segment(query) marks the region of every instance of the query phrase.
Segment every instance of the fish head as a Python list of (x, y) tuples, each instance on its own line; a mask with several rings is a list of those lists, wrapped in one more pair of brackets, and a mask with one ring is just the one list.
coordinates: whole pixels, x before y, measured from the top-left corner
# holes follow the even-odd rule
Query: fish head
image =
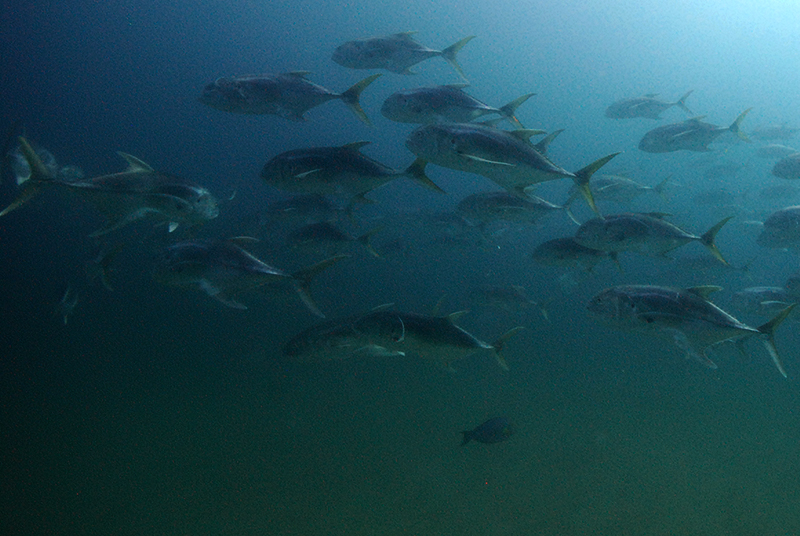
[(354, 324), (354, 329), (360, 334), (371, 341), (387, 345), (394, 343), (400, 343), (405, 340), (407, 326), (402, 314), (398, 312), (389, 310), (379, 310), (367, 314), (358, 319)]
[(197, 240), (189, 240), (174, 244), (161, 251), (156, 261), (152, 274), (155, 281), (162, 284), (172, 286), (183, 286), (195, 284), (205, 278), (209, 268), (210, 246), (206, 242)]
[(189, 184), (176, 183), (162, 185), (155, 193), (149, 196), (147, 204), (171, 221), (183, 223), (201, 223), (216, 218), (219, 214), (219, 208), (216, 198), (204, 187)]
[(409, 134), (406, 140), (406, 145), (409, 150), (417, 156), (432, 162), (437, 162), (452, 156), (456, 156), (463, 152), (463, 142), (456, 132), (450, 124), (437, 124), (424, 125), (416, 129)]
[(660, 133), (657, 129), (646, 133), (639, 142), (638, 149), (644, 152), (657, 153), (669, 152), (670, 148)]
[(226, 78), (220, 78), (215, 81), (206, 85), (200, 97), (198, 97), (199, 102), (212, 108), (224, 111), (234, 111), (238, 110), (237, 103), (242, 100), (243, 96), (240, 91), (234, 80)]
[(423, 99), (419, 97), (417, 93), (412, 91), (399, 91), (389, 96), (382, 105), (381, 112), (384, 117), (393, 121), (407, 123), (426, 123), (434, 113), (434, 111), (430, 104)]
[(635, 302), (630, 295), (620, 288), (609, 288), (594, 296), (587, 305), (587, 310), (591, 313), (595, 315), (606, 323), (618, 328), (633, 327), (636, 323), (638, 311)]
[(344, 67), (351, 68), (361, 68), (365, 66), (364, 64), (377, 59), (379, 50), (375, 47), (371, 45), (371, 41), (366, 39), (348, 41), (337, 47), (332, 54), (332, 61)]
[(604, 218), (593, 218), (583, 223), (578, 229), (574, 237), (574, 241), (578, 244), (584, 247), (597, 250), (608, 251), (616, 250), (622, 245), (626, 238), (626, 234), (623, 228), (617, 220)]
[(289, 358), (300, 361), (321, 361), (335, 359), (341, 359), (355, 355), (359, 348), (363, 347), (364, 343), (358, 335), (352, 328), (348, 321), (326, 321), (305, 330), (288, 341), (282, 348), (283, 355)]

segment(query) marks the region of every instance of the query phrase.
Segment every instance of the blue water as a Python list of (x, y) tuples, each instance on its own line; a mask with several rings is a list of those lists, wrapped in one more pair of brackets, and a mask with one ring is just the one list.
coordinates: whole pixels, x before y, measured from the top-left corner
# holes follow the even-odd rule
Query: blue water
[[(441, 196), (401, 178), (369, 194), (374, 201), (341, 223), (355, 234), (379, 227), (373, 241), (383, 256), (375, 259), (355, 242), (346, 249), (353, 256), (320, 275), (311, 287), (318, 304), (330, 318), (347, 316), (390, 302), (401, 310), (429, 313), (443, 295), (442, 313), (470, 309), (458, 323), (487, 342), (517, 324), (528, 328), (506, 344), (507, 373), (482, 353), (455, 363), (453, 374), (419, 358), (366, 358), (302, 365), (281, 358), (280, 346), (316, 320), (292, 293), (250, 293), (240, 297), (248, 311), (229, 309), (199, 293), (159, 286), (150, 277), (157, 249), (187, 235), (140, 221), (102, 240), (126, 245), (113, 264), (113, 293), (86, 282), (85, 267), (99, 247), (88, 235), (103, 224), (94, 207), (61, 191), (48, 191), (0, 220), (0, 530), (3, 534), (538, 535), (800, 534), (799, 336), (790, 318), (775, 337), (790, 376), (783, 380), (755, 340), (748, 343), (749, 359), (727, 344), (713, 352), (718, 371), (687, 361), (669, 341), (609, 330), (587, 314), (584, 303), (603, 288), (622, 283), (723, 286), (714, 301), (727, 306), (733, 292), (752, 285), (781, 285), (796, 271), (797, 253), (757, 247), (757, 222), (793, 200), (763, 201), (757, 192), (782, 180), (770, 176), (771, 161), (753, 157), (762, 142), (716, 145), (712, 153), (645, 154), (635, 148), (642, 135), (653, 127), (687, 117), (674, 107), (659, 120), (609, 120), (603, 112), (615, 100), (653, 92), (670, 101), (693, 89), (686, 105), (713, 124), (726, 125), (751, 106), (742, 129), (800, 124), (797, 102), (800, 19), (793, 3), (784, 1), (688, 2), (395, 2), (136, 1), (57, 3), (36, 1), (3, 5), (0, 21), (0, 134), (20, 120), (25, 136), (92, 176), (122, 170), (119, 150), (206, 186), (224, 201), (220, 217), (196, 231), (200, 237), (258, 236), (251, 250), (266, 261), (291, 271), (321, 259), (318, 253), (283, 248), (282, 229), (263, 224), (265, 205), (284, 196), (257, 177), (266, 160), (293, 148), (372, 141), (362, 152), (398, 170), (414, 160), (402, 143), (412, 126), (389, 122), (379, 114), (383, 99), (401, 88), (461, 82), (440, 57), (419, 64), (413, 77), (386, 73), (363, 93), (362, 104), (375, 127), (363, 125), (337, 100), (309, 110), (305, 124), (274, 117), (225, 114), (196, 102), (204, 85), (220, 76), (305, 70), (312, 81), (339, 92), (371, 73), (342, 68), (329, 60), (334, 47), (350, 39), (413, 30), (421, 43), (439, 50), (470, 34), (478, 36), (458, 54), (473, 96), (498, 107), (529, 91), (537, 93), (517, 114), (528, 128), (566, 129), (549, 150), (554, 161), (573, 171), (610, 152), (623, 151), (607, 168), (651, 186), (671, 175), (667, 202), (648, 194), (625, 206), (607, 203), (601, 209), (669, 212), (677, 223), (698, 234), (729, 214), (737, 215), (718, 235), (718, 247), (734, 266), (749, 265), (749, 272), (690, 266), (690, 258), (709, 256), (699, 244), (690, 244), (664, 258), (621, 255), (623, 271), (606, 262), (588, 274), (537, 266), (529, 257), (535, 245), (576, 229), (561, 213), (532, 226), (497, 227), (489, 240), (452, 244), (423, 214), (452, 210), (465, 195), (498, 188), (488, 179), (431, 165), (427, 175), (449, 193)], [(523, 286), (532, 298), (546, 303), (551, 321), (543, 321), (536, 306), (513, 312), (474, 304), (470, 290), (484, 284)], [(498, 414), (513, 421), (515, 434), (502, 444), (459, 447), (460, 433)], [(67, 326), (55, 309), (68, 284), (82, 292)], [(698, 204), (694, 195), (720, 187), (739, 196), (733, 204)], [(556, 203), (567, 199), (567, 180), (543, 185), (538, 192)], [(719, 164), (743, 165), (735, 176), (704, 178), (704, 170)], [(3, 206), (16, 195), (13, 182), (5, 175), (0, 191)], [(731, 311), (754, 325), (767, 319), (743, 311)], [(591, 217), (585, 206), (575, 204), (579, 220)]]

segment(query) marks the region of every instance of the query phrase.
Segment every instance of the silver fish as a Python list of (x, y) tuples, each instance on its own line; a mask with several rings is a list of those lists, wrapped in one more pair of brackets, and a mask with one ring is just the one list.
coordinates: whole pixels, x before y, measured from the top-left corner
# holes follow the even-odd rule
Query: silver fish
[(791, 180), (795, 180), (800, 179), (800, 152), (798, 152), (784, 157), (775, 164), (771, 171), (774, 176), (784, 179)]
[(701, 121), (703, 117), (693, 118), (683, 122), (671, 124), (656, 128), (646, 133), (641, 140), (638, 147), (642, 151), (652, 153), (663, 153), (683, 150), (699, 152), (706, 152), (711, 150), (707, 146), (721, 135), (727, 132), (732, 132), (736, 134), (743, 140), (748, 140), (747, 136), (740, 130), (740, 125), (750, 109), (741, 113), (729, 127), (721, 127)]
[(779, 210), (771, 214), (763, 223), (762, 230), (757, 239), (757, 244), (763, 247), (777, 249), (791, 247), (797, 247), (800, 242), (800, 206), (790, 206)]
[(539, 197), (529, 194), (525, 198), (505, 192), (484, 192), (476, 194), (472, 194), (461, 200), (456, 207), (456, 213), (476, 224), (483, 226), (492, 222), (501, 221), (523, 223), (535, 223), (544, 216), (553, 212), (562, 211), (566, 212), (570, 218), (576, 221), (568, 207), (553, 204)]
[(266, 163), (261, 172), (261, 178), (274, 187), (285, 191), (297, 193), (311, 193), (323, 195), (341, 195), (349, 197), (351, 201), (363, 199), (364, 194), (398, 177), (405, 176), (432, 190), (443, 192), (424, 174), (425, 162), (418, 159), (403, 171), (394, 170), (364, 155), (359, 150), (370, 142), (356, 142), (339, 147), (316, 147), (286, 151), (276, 156)]
[(293, 273), (286, 272), (268, 265), (235, 243), (237, 239), (228, 240), (187, 240), (169, 246), (162, 253), (153, 271), (153, 276), (156, 281), (166, 285), (199, 290), (229, 307), (239, 309), (248, 308), (236, 300), (235, 295), (267, 285), (286, 283), (292, 284), (305, 305), (315, 315), (324, 317), (310, 296), (309, 287), (312, 278), (320, 272), (346, 256), (332, 257), (312, 266)]
[(597, 315), (617, 329), (626, 329), (667, 336), (690, 357), (710, 368), (718, 368), (708, 357), (706, 353), (709, 348), (724, 341), (741, 339), (753, 336), (761, 338), (775, 365), (783, 377), (787, 375), (774, 343), (774, 331), (792, 310), (794, 304), (785, 308), (768, 322), (758, 327), (751, 327), (741, 322), (709, 301), (708, 297), (710, 293), (721, 288), (708, 286), (683, 289), (646, 285), (626, 285), (606, 289), (591, 299), (587, 307), (589, 311)]
[(578, 244), (572, 236), (549, 240), (537, 246), (532, 253), (533, 262), (547, 266), (555, 266), (563, 268), (580, 268), (590, 272), (598, 263), (607, 258), (611, 259), (619, 266), (616, 252), (589, 248)]
[(501, 353), (505, 340), (523, 328), (518, 327), (508, 331), (491, 344), (481, 341), (453, 323), (463, 312), (455, 313), (442, 317), (395, 311), (380, 307), (368, 313), (339, 320), (325, 322), (307, 329), (290, 340), (283, 348), (283, 355), (302, 361), (316, 361), (347, 358), (360, 355), (377, 356), (403, 356), (414, 354), (433, 361), (449, 369), (452, 362), (482, 350), (491, 350), (502, 369), (509, 370)]
[(441, 86), (427, 87), (399, 91), (391, 95), (384, 101), (381, 110), (383, 116), (395, 122), (422, 124), (438, 122), (469, 122), (489, 114), (499, 114), (517, 128), (524, 128), (515, 115), (516, 109), (535, 94), (531, 93), (522, 96), (499, 108), (492, 107), (467, 94), (463, 90), (465, 83)]
[(302, 248), (315, 250), (332, 248), (337, 249), (354, 242), (359, 242), (372, 255), (379, 258), (379, 255), (370, 242), (371, 237), (381, 229), (376, 228), (358, 236), (354, 236), (342, 230), (330, 222), (316, 222), (301, 227), (289, 233), (286, 241), (288, 246), (295, 248)]
[(332, 56), (334, 62), (345, 67), (355, 69), (384, 69), (399, 74), (407, 75), (414, 74), (409, 68), (431, 57), (441, 56), (451, 65), (462, 78), (466, 79), (462, 69), (456, 59), (456, 55), (474, 36), (469, 36), (442, 50), (436, 50), (426, 47), (412, 38), (414, 31), (361, 39), (346, 42), (336, 48)]
[(642, 117), (642, 118), (661, 119), (660, 114), (664, 111), (674, 106), (679, 107), (688, 114), (693, 114), (685, 105), (686, 99), (692, 94), (691, 90), (675, 102), (667, 102), (656, 99), (658, 94), (648, 94), (640, 97), (625, 99), (615, 102), (606, 109), (605, 116), (614, 119), (624, 119)]
[[(602, 174), (594, 177), (591, 181), (590, 186), (595, 202), (605, 201), (614, 202), (627, 205), (640, 196), (647, 193), (653, 193), (657, 194), (664, 200), (666, 200), (664, 193), (666, 187), (670, 182), (671, 176), (664, 179), (655, 186), (646, 186), (638, 183), (626, 176), (615, 174)], [(581, 195), (577, 188), (572, 188), (570, 194), (570, 199), (567, 203), (568, 205)]]
[(593, 210), (597, 211), (589, 186), (589, 177), (619, 153), (606, 156), (573, 173), (555, 164), (535, 148), (528, 140), (531, 136), (543, 132), (530, 130), (503, 131), (490, 126), (472, 123), (438, 123), (418, 127), (407, 138), (406, 145), (410, 151), (423, 160), (448, 168), (477, 174), (489, 178), (508, 191), (524, 197), (526, 189), (538, 183), (565, 178), (572, 179)]
[(106, 225), (91, 236), (102, 235), (144, 218), (156, 219), (170, 224), (170, 232), (180, 224), (192, 225), (202, 223), (217, 217), (219, 210), (216, 199), (207, 189), (181, 178), (156, 171), (144, 162), (129, 154), (118, 152), (128, 163), (128, 168), (122, 172), (71, 182), (65, 182), (55, 179), (25, 139), (20, 137), (20, 144), (31, 170), (31, 178), (24, 182), (16, 199), (0, 213), (1, 217), (27, 202), (44, 187), (57, 186), (70, 190), (89, 202), (106, 216)]
[(797, 302), (800, 297), (797, 293), (783, 287), (757, 286), (743, 289), (734, 293), (732, 297), (731, 303), (734, 308), (747, 313), (760, 314), (767, 314), (774, 315), (793, 303)]
[(611, 252), (631, 251), (649, 255), (663, 255), (674, 249), (693, 241), (700, 241), (721, 263), (728, 264), (714, 243), (717, 232), (732, 218), (728, 217), (719, 222), (701, 236), (694, 235), (663, 219), (663, 214), (623, 213), (589, 220), (579, 227), (574, 238), (576, 243), (589, 248)]
[(341, 93), (335, 93), (306, 79), (308, 74), (305, 70), (274, 75), (250, 75), (219, 79), (205, 86), (200, 102), (213, 108), (223, 111), (244, 114), (262, 114), (277, 115), (291, 121), (305, 121), (304, 113), (313, 108), (331, 100), (341, 99), (361, 121), (369, 125), (370, 121), (361, 107), (359, 101), (360, 93), (377, 78), (379, 74), (368, 77)]

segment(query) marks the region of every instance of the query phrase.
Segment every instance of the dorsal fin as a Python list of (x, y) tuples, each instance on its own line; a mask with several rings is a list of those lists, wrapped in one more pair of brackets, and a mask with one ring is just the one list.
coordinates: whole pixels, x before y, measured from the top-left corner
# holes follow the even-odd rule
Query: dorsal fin
[(140, 159), (129, 154), (119, 151), (118, 150), (117, 154), (127, 161), (129, 165), (126, 171), (129, 172), (154, 172), (153, 168), (146, 163)]
[(353, 142), (345, 144), (340, 147), (343, 149), (350, 149), (358, 151), (359, 150), (363, 147), (372, 143), (369, 141), (356, 141), (358, 142)]
[(684, 289), (688, 292), (696, 295), (706, 300), (713, 293), (722, 290), (723, 287), (712, 285), (706, 285), (702, 286), (697, 286)]

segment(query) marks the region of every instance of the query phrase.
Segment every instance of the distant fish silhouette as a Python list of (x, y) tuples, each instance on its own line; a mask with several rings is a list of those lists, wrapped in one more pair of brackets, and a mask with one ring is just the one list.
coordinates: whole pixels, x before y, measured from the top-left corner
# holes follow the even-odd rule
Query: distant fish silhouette
[(495, 417), (486, 421), (471, 431), (462, 431), (463, 437), (461, 445), (466, 445), (471, 439), (485, 444), (491, 444), (500, 442), (509, 438), (513, 434), (513, 429), (510, 423), (506, 417)]

